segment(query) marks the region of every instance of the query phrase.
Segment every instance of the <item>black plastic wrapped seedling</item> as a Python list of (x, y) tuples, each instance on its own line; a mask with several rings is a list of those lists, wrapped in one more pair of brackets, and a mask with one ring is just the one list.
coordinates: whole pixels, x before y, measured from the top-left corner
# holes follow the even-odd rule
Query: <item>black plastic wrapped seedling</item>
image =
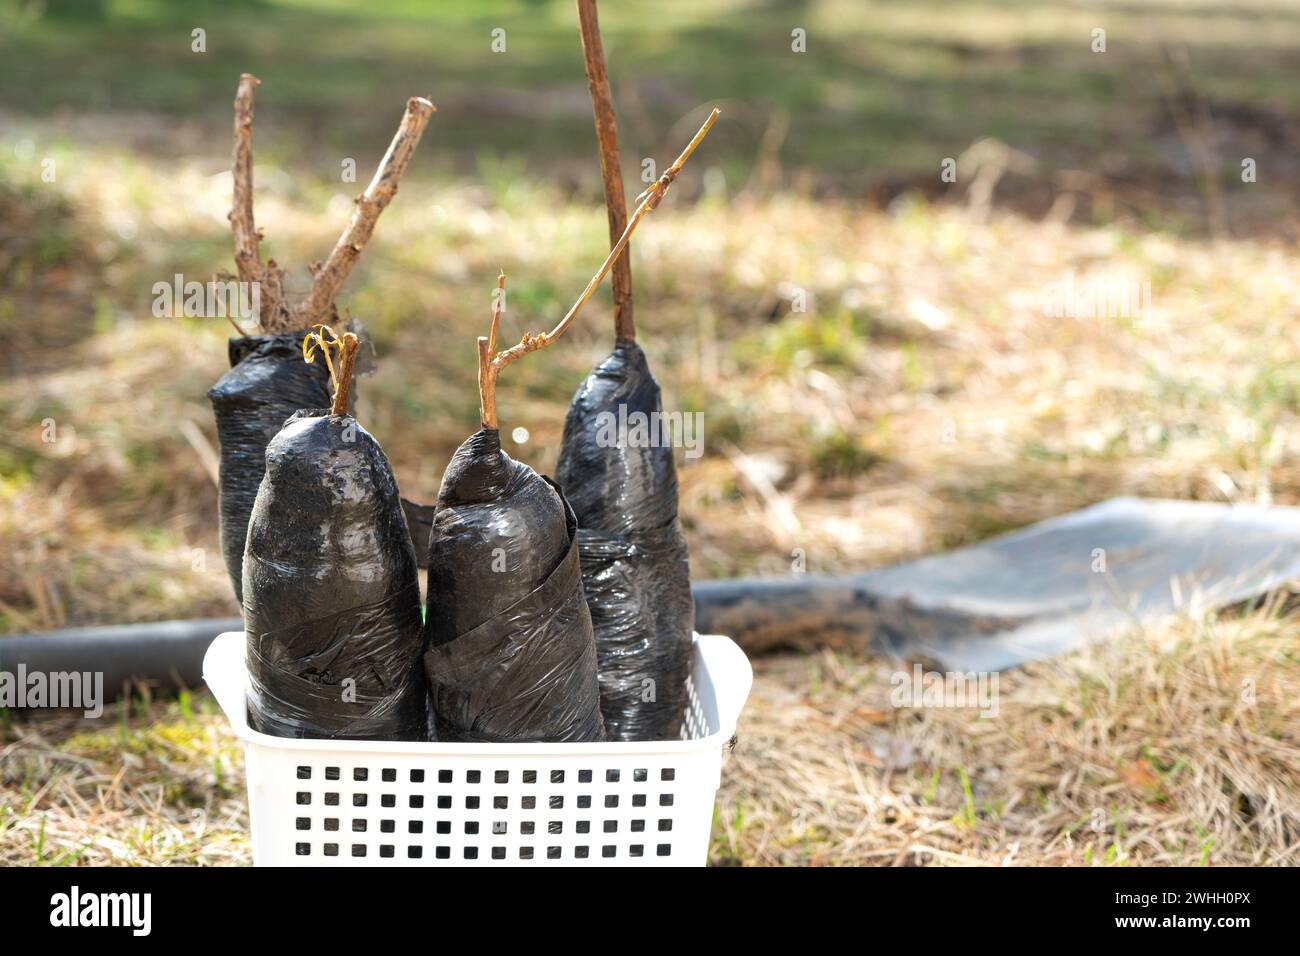
[(267, 446), (291, 415), (302, 409), (318, 409), (330, 404), (329, 374), (324, 366), (303, 363), (301, 346), (302, 332), (269, 336), (253, 336), (229, 340), (230, 370), (207, 392), (214, 412), (220, 449), (219, 498), (221, 546), (226, 567), (238, 600), (242, 602), (242, 563), (249, 520), (265, 468)]
[[(660, 390), (635, 339), (630, 263), (623, 257), (613, 271), (615, 350), (593, 370), (576, 393), (567, 416), (556, 474), (577, 515), (582, 574), (597, 647), (603, 714), (608, 738), (621, 741), (677, 739), (681, 733), (687, 702), (687, 679), (693, 660), (694, 605), (691, 596), (687, 547), (678, 519), (678, 485), (671, 443), (656, 440), (662, 406)], [(644, 213), (656, 207), (690, 155), (719, 115), (716, 108), (678, 159), (641, 196), (629, 223), (620, 172), (614, 105), (604, 62), (595, 0), (577, 0), (578, 20), (599, 148), (611, 242), (617, 252)], [(648, 424), (643, 437), (610, 427), (611, 422), (625, 423), (639, 420)]]
[(647, 430), (644, 441), (614, 426), (613, 422), (661, 422), (661, 393), (639, 345), (625, 339), (592, 372), (578, 390), (568, 411), (556, 474), (576, 514), (583, 583), (596, 639), (603, 717), (611, 740), (662, 740), (679, 738), (687, 703), (687, 679), (692, 664), (694, 610), (690, 587), (688, 552), (678, 518), (678, 486), (672, 446)]
[(550, 741), (598, 741), (603, 739), (592, 625), (583, 594), (573, 512), (553, 482), (501, 451), (498, 429), (484, 427), (465, 441), (454, 455), (442, 479), (429, 545), (425, 667), (439, 740), (491, 742)]
[(254, 222), (252, 192), (252, 131), (254, 91), (260, 81), (247, 73), (241, 77), (235, 102), (234, 203), (230, 216), (234, 236), (239, 280), (257, 289), (259, 335), (244, 335), (229, 342), (230, 369), (208, 393), (214, 409), (221, 459), (219, 486), (220, 532), (223, 557), (237, 597), (242, 602), (242, 563), (250, 514), (263, 476), (267, 446), (293, 412), (330, 405), (327, 370), (303, 363), (300, 343), (308, 327), (337, 320), (335, 299), (342, 284), (373, 231), (377, 218), (396, 192), (397, 183), (410, 159), (433, 107), (420, 97), (409, 100), (398, 131), (372, 182), (358, 199), (357, 210), (329, 257), (314, 270), (310, 290), (301, 302), (290, 306), (284, 291), (285, 270), (272, 259), (263, 261), (259, 247), (263, 237)]
[(295, 411), (266, 448), (265, 472), (252, 510), (242, 567), (249, 689), (248, 702), (250, 727), (273, 736), (347, 739), (428, 740), (428, 699), (420, 663), (422, 621), (417, 567), (394, 476), (379, 443), (345, 411), (356, 337), (347, 333), (333, 408)]
[(496, 397), (500, 371), (526, 354), (547, 347), (563, 335), (624, 250), (639, 220), (657, 206), (668, 186), (717, 116), (715, 110), (684, 152), (652, 188), (574, 305), (550, 332), (525, 336), (517, 345), (498, 353), (497, 340), (505, 293), (505, 275), (499, 276), (490, 335), (477, 339), (481, 429), (460, 446), (444, 474), (430, 533), (424, 662), (439, 739), (473, 741), (597, 741), (605, 738), (592, 621), (584, 595), (575, 514), (558, 485), (505, 454), (500, 447)]

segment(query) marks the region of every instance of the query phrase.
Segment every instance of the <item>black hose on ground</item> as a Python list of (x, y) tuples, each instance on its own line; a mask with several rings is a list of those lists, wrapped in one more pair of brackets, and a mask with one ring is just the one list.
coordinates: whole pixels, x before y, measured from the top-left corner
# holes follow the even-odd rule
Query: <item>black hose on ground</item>
[[(718, 580), (695, 583), (692, 588), (696, 610), (696, 631), (730, 635), (750, 656), (782, 649), (902, 650), (910, 635), (962, 630), (970, 623), (956, 614), (950, 623), (943, 613), (880, 597), (862, 578), (804, 575), (785, 578)], [(203, 656), (214, 638), (222, 632), (243, 630), (242, 619), (233, 617), (69, 629), (52, 632), (0, 636), (0, 670), (14, 673), (21, 664), (28, 673), (103, 671), (105, 689), (114, 695), (131, 682), (143, 682), (162, 692), (201, 685)]]

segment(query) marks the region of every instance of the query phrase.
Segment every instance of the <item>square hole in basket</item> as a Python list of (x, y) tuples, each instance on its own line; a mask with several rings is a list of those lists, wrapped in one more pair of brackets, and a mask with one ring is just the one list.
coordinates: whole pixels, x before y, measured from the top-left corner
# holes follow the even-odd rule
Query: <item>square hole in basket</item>
[(339, 780), (341, 775), (339, 767), (325, 767), (325, 779), (333, 781)]
[(311, 822), (309, 817), (297, 817), (295, 824), (297, 830), (309, 830)]
[(604, 845), (602, 848), (602, 857), (607, 858), (613, 858), (616, 854), (616, 847), (613, 845)]
[(508, 832), (508, 824), (503, 821), (495, 821), (492, 825), (492, 833), (495, 835), (500, 834), (504, 834)]
[(338, 856), (339, 852), (339, 845), (336, 843), (327, 843), (323, 845), (323, 851), (325, 856), (329, 856), (331, 857)]
[(368, 821), (363, 818), (356, 818), (352, 820), (352, 832), (367, 832)]
[(410, 795), (408, 798), (408, 804), (410, 808), (417, 809), (423, 808), (424, 804), (424, 799), (423, 795)]
[(647, 796), (644, 794), (634, 794), (632, 797), (632, 807), (642, 807), (646, 806), (647, 800)]
[(479, 809), (481, 804), (481, 798), (477, 796), (465, 797), (465, 809), (475, 810)]
[(491, 858), (495, 860), (504, 860), (506, 857), (506, 847), (493, 847), (491, 850)]
[(606, 782), (617, 783), (620, 779), (620, 771), (617, 769), (608, 769), (606, 772)]
[(550, 773), (550, 782), (553, 784), (563, 783), (565, 779), (565, 772), (562, 770), (552, 770)]
[(563, 823), (560, 821), (552, 821), (548, 823), (548, 833), (558, 835), (563, 833)]
[(351, 848), (351, 855), (356, 858), (365, 857), (367, 854), (367, 847), (363, 844), (353, 844)]
[(553, 810), (562, 809), (564, 805), (564, 800), (563, 796), (555, 795), (549, 798), (549, 808)]
[(549, 846), (547, 849), (547, 859), (560, 859), (561, 855), (561, 847), (557, 846)]
[(658, 844), (656, 850), (656, 855), (661, 857), (671, 855), (671, 844)]
[(607, 808), (617, 808), (619, 804), (619, 796), (611, 794), (604, 797), (604, 806)]
[(591, 795), (580, 795), (576, 798), (577, 802), (576, 806), (580, 809), (587, 809), (591, 807)]
[(660, 777), (662, 781), (673, 781), (675, 778), (675, 769), (671, 768), (663, 768), (661, 770)]
[(659, 805), (664, 807), (673, 806), (674, 800), (673, 794), (661, 794), (659, 798)]
[(381, 770), (381, 780), (384, 782), (395, 782), (397, 775), (396, 770), (392, 768), (385, 768)]
[(451, 821), (437, 821), (435, 827), (435, 829), (438, 834), (451, 834)]
[(295, 850), (296, 855), (305, 856), (310, 854), (310, 843), (296, 843)]
[(352, 798), (352, 805), (355, 807), (366, 807), (368, 804), (368, 795), (363, 793), (355, 793)]
[(480, 825), (478, 822), (466, 822), (464, 825), (464, 832), (468, 835), (476, 835), (479, 833)]
[(519, 847), (519, 857), (522, 859), (532, 859), (534, 855), (534, 851), (532, 847)]
[(335, 792), (324, 794), (324, 803), (328, 806), (340, 806), (340, 794)]
[(648, 769), (634, 769), (633, 774), (633, 778), (634, 782), (646, 782), (648, 779)]
[(589, 846), (578, 846), (574, 848), (575, 858), (581, 859), (585, 859), (589, 857)]
[(420, 859), (423, 855), (423, 848), (419, 846), (407, 846), (407, 857), (413, 859)]
[(296, 769), (296, 773), (297, 779), (311, 779), (311, 766), (298, 766)]
[(424, 830), (424, 821), (414, 820), (408, 822), (408, 833), (413, 834), (422, 834)]
[(438, 783), (451, 783), (453, 780), (453, 772), (449, 770), (440, 770), (438, 773)]
[(436, 804), (438, 809), (451, 809), (451, 797), (448, 795), (442, 795), (437, 797)]
[(593, 779), (593, 772), (590, 770), (580, 770), (578, 773), (578, 781), (581, 783), (590, 783)]
[(668, 832), (672, 830), (673, 821), (670, 819), (660, 819), (658, 822), (658, 830), (661, 832)]
[(396, 796), (393, 794), (381, 794), (381, 807), (388, 808), (394, 808), (396, 805)]
[(632, 857), (642, 857), (644, 854), (644, 845), (637, 844), (629, 845), (629, 855)]
[(504, 770), (499, 770), (495, 772), (494, 777), (495, 783), (500, 784), (505, 784), (509, 782), (509, 772)]
[(385, 819), (380, 821), (380, 829), (381, 833), (395, 833), (395, 821), (390, 819)]
[(466, 772), (466, 782), (470, 784), (478, 784), (481, 780), (481, 771), (475, 770), (471, 770)]
[(525, 796), (521, 798), (521, 805), (522, 809), (527, 810), (535, 809), (536, 803), (536, 798), (532, 796)]
[(422, 769), (412, 769), (409, 774), (410, 783), (423, 783), (425, 779), (425, 771)]
[(368, 781), (368, 768), (358, 767), (360, 768), (354, 768), (353, 773), (353, 780), (357, 782), (364, 782)]
[(493, 798), (493, 809), (508, 809), (509, 799), (505, 796), (497, 796)]
[(614, 820), (606, 820), (603, 824), (603, 832), (608, 833), (615, 833), (618, 829), (618, 822)]
[(439, 846), (435, 848), (435, 857), (438, 859), (450, 859), (450, 847), (446, 846)]
[(296, 792), (296, 803), (299, 805), (310, 805), (311, 801), (311, 794), (307, 792)]
[(323, 821), (323, 827), (325, 831), (338, 831), (340, 826), (340, 822), (338, 818), (325, 818)]
[(393, 858), (395, 855), (395, 847), (392, 845), (385, 845), (380, 845), (380, 852), (379, 854), (381, 858)]
[(464, 847), (464, 859), (478, 859), (478, 847)]
[(532, 835), (535, 831), (535, 823), (531, 821), (525, 821), (520, 824), (520, 831), (522, 835)]
[(521, 779), (524, 784), (535, 784), (537, 781), (537, 772), (534, 770), (526, 770), (522, 772)]
[(583, 820), (575, 823), (576, 832), (582, 834), (590, 833), (590, 821)]
[(645, 832), (645, 825), (646, 821), (643, 819), (635, 819), (630, 822), (630, 828), (632, 832)]

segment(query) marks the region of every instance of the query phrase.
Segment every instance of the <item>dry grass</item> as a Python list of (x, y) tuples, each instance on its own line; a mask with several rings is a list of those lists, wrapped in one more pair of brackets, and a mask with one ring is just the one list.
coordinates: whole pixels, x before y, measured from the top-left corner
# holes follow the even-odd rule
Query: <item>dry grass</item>
[[(725, 764), (711, 855), (713, 865), (1163, 865), (1293, 865), (1300, 861), (1300, 671), (1296, 669), (1297, 620), (1264, 611), (1172, 625), (1001, 676), (997, 715), (986, 719), (972, 709), (897, 709), (889, 702), (894, 665), (883, 659), (785, 655), (757, 660), (755, 687), (741, 724), (739, 745)], [(240, 750), (209, 698), (142, 705), (95, 722), (67, 718), (11, 723), (0, 734), (0, 863), (60, 865), (238, 864), (250, 861)]]
[(879, 660), (848, 660), (831, 655), (759, 661), (756, 689), (741, 729), (742, 743), (724, 774), (714, 851), (714, 863), (944, 865), (1295, 865), (1300, 859), (1300, 681), (1295, 665), (1299, 626), (1295, 619), (1265, 613), (1185, 622), (1002, 675), (997, 715), (986, 719), (973, 710), (901, 710), (890, 706), (892, 664)]
[[(786, 571), (797, 547), (813, 571), (855, 570), (950, 547), (1122, 493), (1300, 504), (1300, 329), (1294, 322), (1300, 255), (1270, 238), (1207, 241), (1113, 227), (1082, 228), (905, 200), (884, 211), (791, 195), (738, 202), (681, 189), (637, 238), (638, 319), (671, 408), (706, 411), (705, 458), (682, 468), (682, 506), (697, 577)], [(888, 706), (890, 664), (873, 658), (781, 657), (757, 661), (758, 679), (720, 799), (714, 862), (905, 863), (1297, 863), (1296, 618), (1255, 614), (1177, 626), (1004, 676), (996, 720), (953, 710), (896, 711)], [(215, 163), (147, 166), (115, 149), (78, 146), (60, 199), (74, 243), (0, 262), (7, 293), (0, 306), (8, 352), (0, 397), (0, 632), (233, 611), (217, 548), (215, 490), (204, 463), (215, 437), (203, 391), (224, 370), (224, 321), (149, 318), (152, 284), (179, 271), (201, 279), (230, 259), (224, 212), (229, 183)], [(451, 451), (475, 424), (473, 337), (484, 329), (498, 265), (513, 277), (507, 334), (549, 326), (600, 259), (604, 214), (515, 175), (495, 185), (454, 180), (404, 184), (347, 299), (374, 332), (381, 373), (361, 383), (360, 417), (390, 453), (405, 494), (429, 501)], [(85, 863), (238, 862), (248, 859), (239, 755), (202, 696), (198, 712), (157, 702), (122, 720), (78, 726), (57, 718), (9, 724), (0, 745), (0, 860)], [(572, 388), (607, 345), (608, 311), (598, 307), (546, 361), (521, 365), (501, 396), (502, 423), (531, 433), (510, 452), (549, 470)], [(349, 203), (333, 184), (296, 184), (268, 170), (257, 208), (282, 260), (303, 263), (328, 246)], [(1152, 315), (1049, 318), (1037, 307), (1045, 287), (1075, 278), (1152, 283)], [(1255, 680), (1256, 704), (1242, 702), (1242, 680)], [(45, 420), (56, 422), (58, 441), (42, 441)], [(22, 203), (47, 199), (34, 183)], [(801, 289), (809, 309), (791, 311)]]

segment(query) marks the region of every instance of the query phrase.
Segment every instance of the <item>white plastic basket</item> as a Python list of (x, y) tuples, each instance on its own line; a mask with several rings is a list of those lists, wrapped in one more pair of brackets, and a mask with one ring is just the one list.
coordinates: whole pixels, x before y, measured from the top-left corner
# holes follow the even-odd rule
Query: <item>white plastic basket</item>
[(479, 744), (340, 741), (276, 738), (249, 729), (246, 719), (245, 635), (239, 631), (219, 635), (204, 657), (204, 677), (245, 748), (254, 863), (261, 866), (598, 865), (702, 865), (706, 862), (715, 795), (720, 782), (721, 763), (753, 681), (746, 655), (728, 637), (696, 635), (685, 733), (689, 740), (658, 742), (551, 744)]

